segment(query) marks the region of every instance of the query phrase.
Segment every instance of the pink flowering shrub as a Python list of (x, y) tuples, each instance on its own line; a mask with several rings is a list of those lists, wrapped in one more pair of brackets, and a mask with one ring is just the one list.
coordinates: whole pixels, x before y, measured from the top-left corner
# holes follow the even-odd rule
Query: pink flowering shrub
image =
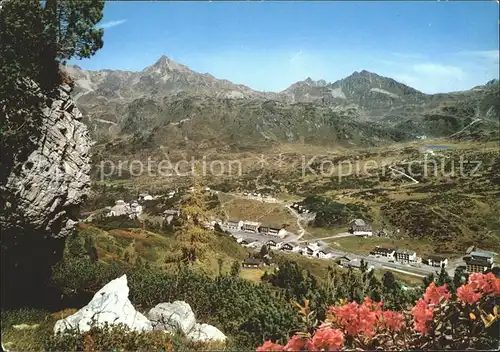
[[(475, 273), (470, 275), (467, 283), (457, 289), (456, 298), (448, 292), (446, 285), (438, 286), (433, 282), (427, 288), (422, 298), (417, 301), (412, 309), (402, 312), (384, 310), (383, 302), (375, 302), (366, 297), (361, 304), (354, 302), (342, 302), (329, 308), (326, 320), (314, 329), (307, 329), (296, 334), (284, 345), (267, 341), (256, 351), (312, 351), (365, 350), (398, 350), (421, 349), (425, 350), (448, 349), (489, 349), (498, 347), (500, 317), (498, 303), (500, 295), (500, 280), (491, 273), (485, 274)], [(309, 317), (315, 315), (308, 309), (308, 300), (299, 308), (304, 321), (310, 322)]]

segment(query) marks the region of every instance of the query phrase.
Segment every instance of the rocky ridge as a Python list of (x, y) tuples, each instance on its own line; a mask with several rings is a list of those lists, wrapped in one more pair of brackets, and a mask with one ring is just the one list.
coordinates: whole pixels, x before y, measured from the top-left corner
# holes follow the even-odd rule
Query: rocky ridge
[[(31, 302), (42, 305), (45, 299), (49, 300), (51, 290), (47, 285), (51, 272), (51, 267), (61, 258), (64, 246), (64, 238), (72, 232), (78, 218), (79, 206), (84, 200), (90, 188), (91, 149), (92, 143), (87, 127), (82, 121), (82, 115), (70, 96), (71, 86), (63, 85), (53, 93), (47, 95), (41, 92), (35, 83), (31, 81), (26, 88), (40, 99), (41, 105), (30, 110), (30, 114), (37, 114), (37, 121), (40, 121), (39, 132), (34, 136), (28, 136), (32, 140), (16, 146), (22, 159), (16, 159), (2, 170), (5, 174), (5, 180), (0, 187), (1, 199), (0, 226), (2, 230), (1, 244), (2, 272), (2, 306), (8, 305), (13, 307)], [(25, 111), (17, 111), (18, 116), (9, 116), (15, 119), (23, 119)], [(34, 299), (33, 292), (39, 293)]]
[(429, 95), (387, 77), (363, 70), (331, 83), (321, 80), (315, 81), (310, 78), (296, 83), (279, 93), (261, 92), (206, 74), (196, 73), (185, 66), (163, 56), (154, 64), (139, 72), (130, 72), (106, 70), (88, 72), (73, 66), (66, 67), (75, 80), (75, 100), (86, 116), (85, 123), (89, 126), (93, 138), (99, 143), (113, 143), (117, 138), (125, 144), (118, 149), (141, 149), (152, 151), (161, 148), (203, 149), (207, 146), (225, 150), (252, 150), (269, 148), (270, 143), (296, 143), (301, 141), (321, 145), (349, 147), (353, 146), (364, 147), (382, 143), (389, 143), (415, 139), (421, 136), (434, 137), (448, 137), (470, 125), (475, 118), (482, 121), (472, 125), (467, 138), (498, 138), (495, 126), (500, 111), (498, 81), (493, 81), (468, 91)]
[(25, 162), (11, 171), (5, 184), (1, 186), (1, 190), (5, 197), (5, 208), (0, 217), (0, 223), (3, 230), (7, 231), (11, 228), (24, 228), (27, 223), (33, 230), (39, 230), (47, 236), (54, 238), (60, 238), (68, 235), (76, 223), (76, 212), (78, 207), (83, 201), (90, 184), (89, 172), (90, 168), (90, 150), (92, 143), (86, 126), (81, 122), (82, 116), (70, 96), (70, 87), (64, 84), (59, 90), (59, 94), (48, 104), (40, 109), (43, 123), (41, 136), (38, 141), (36, 149), (31, 152)]

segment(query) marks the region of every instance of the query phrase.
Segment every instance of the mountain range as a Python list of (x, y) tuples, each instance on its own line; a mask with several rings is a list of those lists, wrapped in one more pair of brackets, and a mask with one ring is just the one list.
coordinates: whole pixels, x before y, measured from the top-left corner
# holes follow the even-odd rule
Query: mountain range
[(241, 151), (262, 149), (280, 143), (301, 143), (338, 146), (366, 146), (418, 138), (443, 137), (485, 139), (498, 138), (499, 94), (498, 79), (465, 91), (429, 95), (389, 78), (364, 70), (332, 83), (321, 80), (315, 81), (310, 78), (295, 83), (281, 92), (260, 92), (243, 85), (195, 72), (163, 55), (157, 62), (139, 72), (112, 70), (87, 71), (75, 66), (65, 66), (74, 81), (73, 98), (85, 117), (85, 121), (97, 143), (114, 143), (117, 151), (125, 152), (133, 145), (132, 149), (153, 149), (159, 146), (170, 148), (233, 150)]

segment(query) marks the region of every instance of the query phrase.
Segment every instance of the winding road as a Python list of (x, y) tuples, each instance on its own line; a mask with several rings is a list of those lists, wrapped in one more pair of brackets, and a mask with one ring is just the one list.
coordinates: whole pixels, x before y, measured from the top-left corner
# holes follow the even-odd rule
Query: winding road
[[(390, 262), (385, 258), (377, 258), (371, 255), (365, 256), (337, 250), (339, 248), (334, 248), (327, 244), (323, 248), (328, 249), (333, 255), (335, 257), (347, 256), (352, 259), (364, 260), (368, 265), (372, 265), (377, 268), (387, 269), (422, 278), (432, 273), (436, 273), (440, 270), (439, 268), (426, 265), (422, 265), (418, 267), (408, 265), (397, 262)], [(295, 240), (288, 240), (297, 243), (302, 243), (330, 239), (354, 236), (353, 234), (345, 232), (329, 236), (308, 239), (299, 241), (306, 232), (301, 223), (304, 219), (303, 217), (291, 208), (291, 204), (288, 204), (283, 201), (277, 200), (273, 204), (279, 204), (284, 206), (292, 216), (296, 217), (299, 232)], [(238, 233), (245, 237), (251, 238), (254, 237), (264, 236), (266, 235), (256, 234), (240, 231), (229, 231), (231, 232)], [(457, 261), (453, 265), (449, 265), (446, 270), (450, 276), (453, 276), (456, 266), (462, 264), (461, 261)], [(252, 200), (256, 200), (255, 198), (231, 193), (226, 193), (226, 194), (234, 197)], [(399, 172), (399, 170), (393, 170)], [(405, 174), (405, 176), (411, 177)]]

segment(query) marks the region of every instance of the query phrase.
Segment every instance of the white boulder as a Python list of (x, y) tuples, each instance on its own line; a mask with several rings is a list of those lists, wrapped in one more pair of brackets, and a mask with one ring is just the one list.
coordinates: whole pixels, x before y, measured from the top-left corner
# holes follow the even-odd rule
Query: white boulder
[(207, 324), (200, 324), (196, 323), (195, 316), (189, 304), (183, 301), (175, 301), (172, 303), (160, 303), (150, 310), (147, 315), (153, 326), (154, 330), (160, 330), (172, 333), (181, 332), (185, 334), (189, 339), (202, 342), (209, 341), (224, 341), (228, 338), (217, 328)]
[(146, 317), (135, 309), (128, 298), (129, 292), (126, 275), (122, 277), (112, 280), (98, 291), (87, 305), (74, 314), (63, 319), (57, 321), (54, 327), (54, 333), (64, 332), (65, 330), (75, 328), (82, 332), (88, 331), (93, 326), (101, 326), (105, 324), (124, 324), (132, 330), (143, 331), (148, 331), (152, 330), (152, 324)]
[(185, 334), (188, 334), (194, 327), (196, 323), (195, 316), (189, 304), (183, 301), (175, 301), (172, 303), (160, 303), (150, 310), (147, 315), (151, 322), (155, 330), (162, 330), (174, 333), (180, 330)]
[(196, 324), (194, 328), (187, 335), (187, 337), (195, 341), (205, 342), (210, 341), (219, 341), (224, 342), (227, 338), (219, 329), (211, 325), (205, 324)]

